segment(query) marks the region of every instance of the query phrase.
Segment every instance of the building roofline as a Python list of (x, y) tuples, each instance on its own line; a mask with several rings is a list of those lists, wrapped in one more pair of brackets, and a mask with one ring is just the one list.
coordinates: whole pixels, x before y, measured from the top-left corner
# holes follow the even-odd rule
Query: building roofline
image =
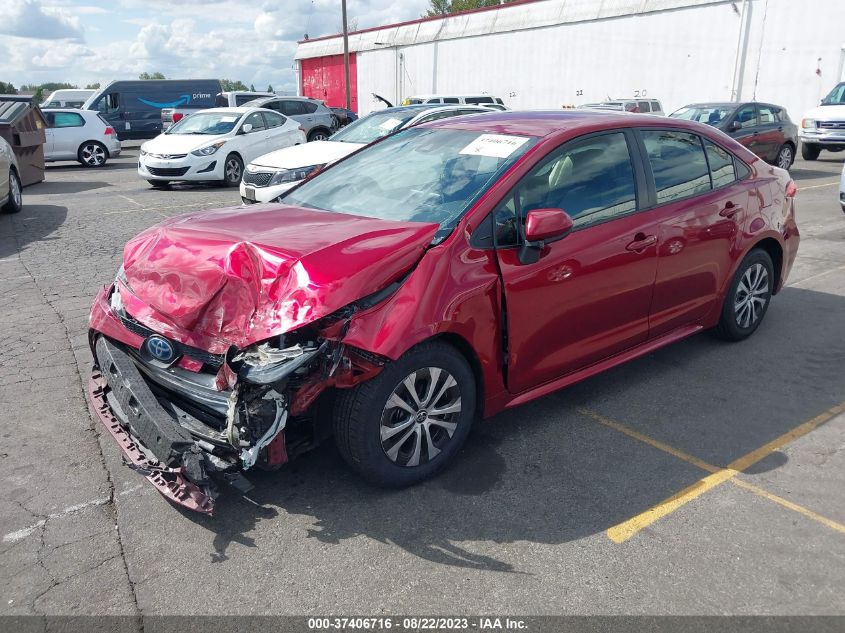
[[(454, 17), (490, 11), (494, 11), (506, 8), (543, 1), (544, 0), (513, 0), (512, 2), (492, 6), (476, 8), (448, 14), (420, 18), (412, 20), (351, 31), (348, 34), (349, 36), (388, 29), (429, 22), (446, 19)], [(342, 33), (337, 33), (318, 37), (300, 40), (296, 43), (301, 44), (313, 42), (323, 41), (342, 37)]]

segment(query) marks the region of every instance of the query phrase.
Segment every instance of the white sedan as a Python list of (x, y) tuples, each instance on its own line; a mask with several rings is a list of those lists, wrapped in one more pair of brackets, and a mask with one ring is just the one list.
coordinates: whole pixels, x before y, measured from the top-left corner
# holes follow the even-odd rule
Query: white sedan
[(236, 187), (240, 182), (245, 164), (266, 153), (306, 142), (305, 134), (295, 120), (266, 109), (250, 107), (203, 109), (184, 118), (157, 137), (143, 144), (140, 149), (138, 173), (154, 187), (164, 187), (173, 181), (217, 181), (227, 186)]
[(314, 141), (298, 147), (281, 150), (260, 157), (248, 164), (240, 188), (241, 200), (246, 204), (275, 201), (281, 195), (326, 165), (339, 160), (370, 143), (401, 129), (439, 119), (462, 115), (488, 113), (494, 111), (487, 107), (461, 104), (446, 106), (435, 104), (417, 104), (387, 108), (370, 114), (344, 127), (325, 141)]

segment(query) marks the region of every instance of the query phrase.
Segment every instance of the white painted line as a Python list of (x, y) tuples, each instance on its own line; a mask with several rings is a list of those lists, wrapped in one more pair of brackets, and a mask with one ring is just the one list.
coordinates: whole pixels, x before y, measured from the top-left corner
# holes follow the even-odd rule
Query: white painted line
[(818, 188), (836, 185), (840, 182), (838, 179), (837, 181), (826, 183), (815, 185), (804, 187), (799, 187), (798, 192), (802, 191)]
[(116, 194), (120, 197), (139, 207), (143, 207), (143, 205), (129, 197), (122, 194)]
[(831, 273), (837, 272), (845, 269), (845, 264), (837, 267), (811, 276), (797, 281), (793, 284), (787, 284), (788, 287), (800, 287), (800, 285), (804, 283), (827, 275)]
[(35, 523), (4, 535), (2, 539), (4, 543), (13, 543), (28, 537), (36, 530), (46, 524), (48, 520), (59, 518), (72, 514), (89, 507), (104, 505), (110, 501), (110, 497), (107, 497), (69, 506), (60, 512), (50, 514), (46, 519), (41, 519)]

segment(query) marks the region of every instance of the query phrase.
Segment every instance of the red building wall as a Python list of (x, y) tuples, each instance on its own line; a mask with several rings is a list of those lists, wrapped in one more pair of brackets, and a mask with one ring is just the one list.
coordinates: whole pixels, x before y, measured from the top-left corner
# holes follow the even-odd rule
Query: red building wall
[[(301, 95), (325, 101), (329, 107), (345, 107), (345, 95), (343, 55), (334, 55), (300, 60), (300, 67)], [(351, 109), (358, 112), (356, 57), (355, 53), (349, 53), (350, 75), (350, 87)]]

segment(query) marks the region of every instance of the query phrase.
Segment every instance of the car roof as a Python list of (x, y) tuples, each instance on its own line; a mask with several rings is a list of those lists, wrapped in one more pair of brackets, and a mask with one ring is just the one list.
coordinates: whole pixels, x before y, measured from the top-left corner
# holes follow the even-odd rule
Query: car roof
[(247, 106), (239, 106), (235, 107), (224, 107), (208, 108), (195, 112), (198, 113), (207, 113), (209, 112), (219, 114), (230, 113), (239, 115), (259, 109), (253, 106), (245, 107)]
[(482, 116), (473, 116), (441, 119), (430, 123), (421, 124), (425, 127), (447, 128), (492, 133), (542, 137), (550, 135), (575, 133), (580, 130), (593, 130), (597, 128), (656, 127), (686, 128), (698, 133), (711, 128), (702, 124), (681, 119), (672, 119), (645, 114), (630, 113), (613, 110), (583, 110), (571, 109), (564, 111), (492, 111)]

